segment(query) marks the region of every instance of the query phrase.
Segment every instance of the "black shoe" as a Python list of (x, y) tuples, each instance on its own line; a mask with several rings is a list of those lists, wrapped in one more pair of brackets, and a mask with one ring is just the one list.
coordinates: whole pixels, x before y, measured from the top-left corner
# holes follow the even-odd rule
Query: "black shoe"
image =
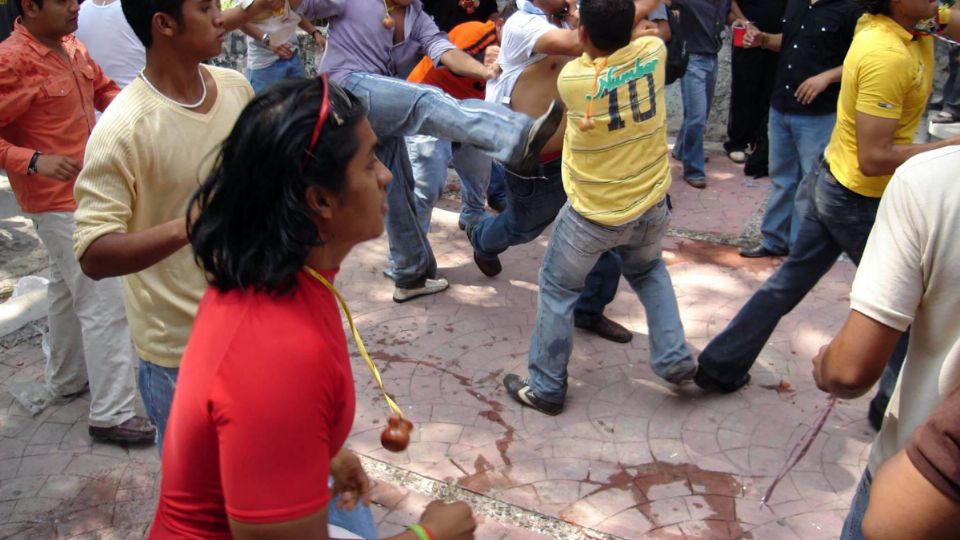
[(488, 257), (474, 250), (474, 260), (476, 265), (485, 276), (493, 277), (502, 272), (502, 266), (498, 256)]
[(534, 409), (548, 415), (554, 416), (562, 412), (563, 407), (563, 403), (554, 403), (546, 401), (538, 397), (529, 386), (528, 380), (522, 379), (517, 375), (513, 374), (507, 374), (503, 380), (504, 387), (509, 395), (515, 400), (523, 405)]
[(692, 187), (699, 189), (703, 189), (707, 186), (705, 179), (703, 178), (696, 179), (692, 179), (684, 177), (683, 179), (686, 183)]
[(751, 378), (749, 373), (745, 374), (738, 380), (732, 383), (728, 383), (717, 380), (706, 373), (702, 367), (696, 371), (694, 378), (695, 385), (707, 391), (721, 393), (731, 393), (736, 391), (750, 382)]
[(538, 166), (540, 154), (543, 148), (557, 130), (564, 116), (565, 110), (564, 106), (560, 101), (555, 100), (550, 103), (548, 111), (533, 121), (528, 130), (524, 139), (524, 150), (518, 162), (513, 165), (514, 171), (522, 176), (529, 176), (535, 174)]
[(783, 257), (788, 255), (788, 252), (776, 252), (768, 249), (761, 244), (748, 248), (742, 248), (738, 251), (741, 257), (750, 258), (775, 257)]
[(632, 332), (623, 326), (601, 314), (600, 317), (592, 320), (587, 321), (582, 318), (579, 319), (575, 317), (575, 327), (595, 333), (600, 337), (618, 343), (627, 343), (631, 341), (633, 337)]
[(102, 427), (88, 426), (88, 432), (91, 438), (103, 442), (126, 444), (151, 443), (155, 441), (156, 435), (156, 430), (145, 417), (135, 416), (118, 425), (107, 427)]

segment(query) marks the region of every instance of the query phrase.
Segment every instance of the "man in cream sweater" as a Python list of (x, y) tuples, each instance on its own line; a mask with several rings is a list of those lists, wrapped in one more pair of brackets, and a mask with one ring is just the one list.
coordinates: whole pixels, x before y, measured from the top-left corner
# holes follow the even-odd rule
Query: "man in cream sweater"
[(186, 345), (198, 303), (206, 287), (203, 273), (196, 265), (187, 246), (185, 223), (187, 201), (210, 169), (216, 145), (225, 138), (254, 92), (239, 72), (199, 64), (219, 54), (224, 33), (270, 5), (264, 0), (222, 12), (212, 0), (165, 2), (157, 0), (122, 0), (123, 14), (146, 49), (146, 67), (116, 98), (98, 123), (90, 139), (83, 169), (75, 187), (77, 231), (74, 235), (74, 250), (84, 272), (94, 279), (123, 275), (124, 296), (132, 337), (140, 361), (138, 385), (149, 416), (157, 429), (157, 440), (160, 450), (181, 356)]

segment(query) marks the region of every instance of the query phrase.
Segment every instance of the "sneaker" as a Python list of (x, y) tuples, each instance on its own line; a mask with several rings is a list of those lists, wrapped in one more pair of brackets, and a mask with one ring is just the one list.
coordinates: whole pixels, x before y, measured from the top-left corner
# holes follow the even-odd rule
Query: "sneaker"
[(954, 115), (946, 111), (939, 111), (930, 121), (935, 124), (949, 124), (958, 122), (958, 118)]
[(784, 257), (789, 254), (786, 252), (779, 252), (773, 251), (760, 244), (747, 248), (742, 248), (738, 251), (740, 256), (746, 258), (780, 257)]
[(135, 416), (116, 426), (102, 427), (88, 426), (88, 433), (92, 439), (102, 442), (126, 444), (147, 443), (155, 442), (156, 436), (156, 431), (147, 418), (139, 416)]
[(541, 151), (559, 127), (565, 112), (564, 106), (560, 101), (555, 100), (550, 103), (548, 111), (533, 121), (526, 134), (524, 149), (518, 163), (514, 164), (514, 171), (521, 175), (531, 175), (536, 172)]
[(446, 290), (449, 286), (448, 281), (443, 278), (433, 279), (427, 278), (422, 286), (414, 288), (406, 288), (396, 287), (393, 296), (394, 302), (401, 303), (423, 296), (435, 294)]
[(703, 189), (707, 186), (705, 178), (692, 179), (685, 177), (683, 179), (686, 183), (692, 187), (699, 189)]
[(728, 153), (729, 159), (735, 163), (744, 163), (746, 160), (746, 153), (740, 150), (736, 150)]
[(474, 261), (480, 271), (487, 277), (494, 277), (502, 272), (502, 265), (498, 257), (499, 256), (488, 257), (474, 250)]
[(688, 369), (679, 373), (673, 372), (661, 378), (672, 384), (679, 385), (694, 380), (698, 370), (698, 364), (691, 360), (691, 367)]
[(714, 378), (701, 369), (697, 369), (693, 379), (696, 385), (706, 391), (720, 393), (733, 393), (750, 382), (751, 378), (749, 373), (744, 374), (740, 379), (732, 383), (728, 383), (720, 381)]
[(563, 407), (563, 403), (554, 403), (546, 401), (536, 395), (529, 385), (528, 379), (521, 379), (517, 374), (507, 374), (503, 380), (504, 387), (509, 395), (515, 400), (521, 404), (548, 415), (554, 416), (562, 412)]

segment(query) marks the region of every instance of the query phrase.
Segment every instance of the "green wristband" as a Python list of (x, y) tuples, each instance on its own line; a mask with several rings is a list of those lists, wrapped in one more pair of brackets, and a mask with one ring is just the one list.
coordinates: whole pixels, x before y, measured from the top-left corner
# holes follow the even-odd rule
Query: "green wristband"
[(413, 524), (407, 528), (414, 533), (418, 538), (420, 540), (433, 540), (432, 536), (422, 525), (418, 524)]

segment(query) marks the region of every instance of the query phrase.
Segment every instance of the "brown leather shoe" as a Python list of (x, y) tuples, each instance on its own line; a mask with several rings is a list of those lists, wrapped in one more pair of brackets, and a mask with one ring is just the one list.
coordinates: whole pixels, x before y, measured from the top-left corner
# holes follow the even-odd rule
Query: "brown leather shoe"
[(477, 266), (483, 274), (489, 277), (493, 277), (502, 272), (502, 266), (498, 256), (488, 257), (474, 251), (474, 260)]
[(600, 319), (587, 323), (582, 320), (578, 321), (575, 317), (575, 327), (590, 331), (605, 339), (619, 343), (627, 343), (631, 341), (633, 337), (633, 333), (625, 327), (601, 314)]
[(147, 418), (139, 416), (135, 416), (118, 425), (107, 427), (102, 427), (88, 426), (88, 434), (94, 439), (102, 442), (117, 443), (150, 443), (155, 442), (156, 436), (156, 431)]

